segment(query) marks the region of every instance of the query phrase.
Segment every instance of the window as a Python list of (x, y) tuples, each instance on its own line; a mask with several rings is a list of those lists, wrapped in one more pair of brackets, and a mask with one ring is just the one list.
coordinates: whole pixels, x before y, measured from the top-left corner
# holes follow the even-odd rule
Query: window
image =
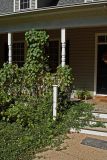
[(104, 43), (102, 44), (106, 43), (107, 45), (107, 35), (102, 35), (104, 34), (100, 35), (97, 37), (97, 41), (100, 45), (101, 44)]
[(54, 73), (54, 71), (55, 73), (59, 63), (59, 41), (57, 40), (51, 40), (53, 41), (49, 41), (49, 47), (48, 45), (45, 49), (46, 56), (48, 56), (49, 57), (48, 62), (50, 70), (50, 72)]
[(13, 43), (13, 49), (12, 62), (18, 64), (19, 67), (23, 66), (24, 62), (24, 49), (25, 51), (24, 47), (24, 45), (25, 47), (24, 42), (17, 42)]
[(20, 9), (25, 9), (30, 8), (30, 0), (19, 0), (20, 4)]

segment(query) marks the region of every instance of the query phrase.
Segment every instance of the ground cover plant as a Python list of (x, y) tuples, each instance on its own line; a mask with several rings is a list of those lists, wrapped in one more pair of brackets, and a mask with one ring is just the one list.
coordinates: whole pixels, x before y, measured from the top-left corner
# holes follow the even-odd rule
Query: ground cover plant
[[(53, 147), (59, 145), (63, 139), (63, 135), (67, 133), (71, 127), (74, 128), (79, 129), (85, 125), (87, 125), (92, 115), (91, 112), (92, 106), (88, 104), (82, 103), (73, 104), (68, 98), (65, 91), (72, 85), (73, 81), (72, 69), (68, 66), (63, 67), (63, 69), (60, 65), (57, 69), (56, 73), (49, 73), (46, 69), (48, 65), (48, 60), (45, 54), (45, 45), (47, 44), (49, 36), (47, 35), (45, 31), (37, 31), (33, 29), (33, 30), (26, 32), (25, 37), (28, 49), (27, 54), (26, 60), (24, 66), (20, 68), (15, 64), (4, 64), (0, 71), (0, 160), (32, 160), (34, 156), (37, 152), (42, 150), (48, 147)], [(60, 94), (58, 97), (58, 112), (57, 116), (56, 121), (53, 121), (52, 116), (52, 86), (54, 83), (59, 85)]]

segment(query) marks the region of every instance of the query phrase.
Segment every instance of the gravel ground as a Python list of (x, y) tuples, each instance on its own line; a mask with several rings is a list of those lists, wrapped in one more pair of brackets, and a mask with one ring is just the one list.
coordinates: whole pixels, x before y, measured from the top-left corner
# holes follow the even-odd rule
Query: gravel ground
[(38, 159), (43, 160), (107, 160), (107, 150), (100, 149), (88, 146), (82, 145), (81, 143), (84, 138), (89, 137), (96, 138), (102, 140), (106, 140), (107, 142), (107, 137), (101, 137), (89, 135), (81, 134), (77, 133), (73, 133), (68, 135), (69, 138), (65, 140), (64, 144), (61, 145), (61, 149), (57, 150), (58, 149), (54, 150), (50, 150), (43, 152), (37, 155), (39, 156), (35, 159), (33, 160), (40, 160)]

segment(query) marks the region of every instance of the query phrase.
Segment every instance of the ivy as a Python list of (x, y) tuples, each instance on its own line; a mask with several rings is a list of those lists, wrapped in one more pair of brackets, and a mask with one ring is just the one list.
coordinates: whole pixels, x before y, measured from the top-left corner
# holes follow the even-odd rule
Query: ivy
[(47, 45), (48, 39), (49, 37), (45, 31), (37, 31), (33, 29), (31, 31), (27, 32), (26, 31), (25, 37), (27, 44), (28, 49), (27, 52), (27, 56), (26, 61), (24, 67), (24, 72), (25, 76), (24, 78), (24, 82), (26, 85), (26, 87), (30, 89), (30, 93), (32, 89), (32, 95), (39, 95), (42, 91), (44, 86), (43, 85), (43, 77), (45, 74), (45, 69), (47, 65), (47, 59), (45, 55), (45, 50), (44, 50), (46, 43)]

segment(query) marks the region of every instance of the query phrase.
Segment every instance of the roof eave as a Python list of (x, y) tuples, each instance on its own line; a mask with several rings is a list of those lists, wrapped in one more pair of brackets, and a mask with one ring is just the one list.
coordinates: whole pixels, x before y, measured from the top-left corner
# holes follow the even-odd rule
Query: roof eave
[(24, 16), (31, 15), (35, 13), (36, 14), (40, 14), (38, 15), (43, 14), (46, 13), (44, 14), (59, 12), (66, 12), (71, 11), (72, 8), (72, 13), (74, 10), (74, 12), (79, 10), (92, 9), (100, 8), (105, 7), (106, 9), (107, 5), (107, 2), (102, 1), (104, 2), (100, 2), (84, 3), (78, 4), (78, 3), (73, 5), (57, 6), (47, 7), (41, 8), (30, 10), (15, 12), (14, 12), (3, 14), (0, 15), (0, 19), (8, 18), (11, 17)]

